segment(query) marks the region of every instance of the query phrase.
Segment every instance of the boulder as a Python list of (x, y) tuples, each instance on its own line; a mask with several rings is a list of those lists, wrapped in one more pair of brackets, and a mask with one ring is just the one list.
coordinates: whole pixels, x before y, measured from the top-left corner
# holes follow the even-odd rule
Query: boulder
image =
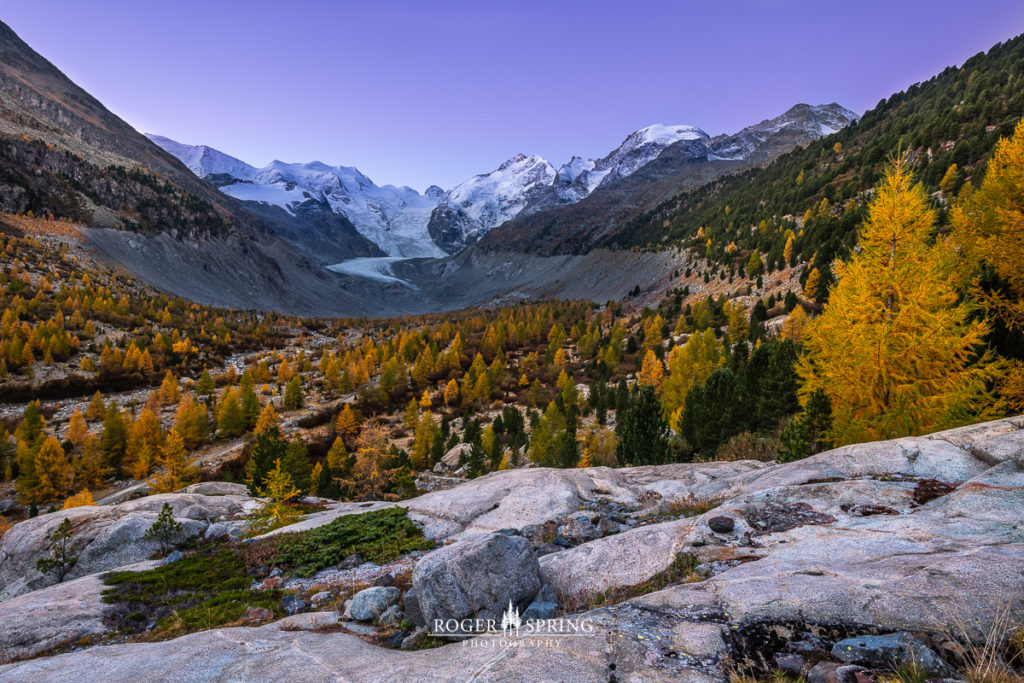
[(900, 632), (891, 634), (874, 636), (870, 635), (848, 638), (835, 643), (831, 651), (833, 656), (844, 662), (858, 664), (873, 668), (887, 669), (915, 663), (921, 667), (930, 677), (953, 677), (957, 672), (925, 643), (917, 637), (909, 633)]
[(402, 602), (407, 620), (415, 626), (425, 626), (426, 622), (421, 611), (418, 600), (413, 589), (409, 589), (405, 594)]
[[(0, 602), (0, 663), (30, 657), (63, 644), (76, 642), (103, 635), (108, 630), (103, 623), (104, 606), (101, 595), (106, 586), (102, 583), (103, 574), (93, 574), (50, 586)], [(139, 571), (156, 567), (158, 562), (148, 561), (124, 568)]]
[(182, 524), (185, 536), (201, 535), (212, 522), (231, 516), (243, 514), (251, 498), (234, 496), (208, 496), (196, 494), (160, 494), (113, 505), (84, 506), (41, 515), (16, 524), (0, 540), (0, 599), (5, 599), (55, 583), (55, 577), (39, 573), (35, 568), (36, 561), (48, 553), (50, 533), (66, 518), (71, 522), (73, 541), (80, 545), (79, 558), (66, 578), (73, 578), (120, 567), (147, 559), (158, 550), (158, 544), (145, 540), (144, 534), (155, 521), (164, 503), (172, 507), (174, 518)]
[(352, 598), (347, 609), (347, 617), (358, 621), (369, 622), (377, 620), (388, 608), (397, 603), (401, 596), (401, 592), (398, 588), (391, 586), (378, 586), (365, 589), (355, 594)]
[(525, 538), (491, 534), (461, 541), (429, 553), (416, 565), (413, 575), (413, 588), (427, 625), (431, 627), (439, 620), (490, 619), (500, 621), (501, 615), (510, 604), (526, 607), (541, 587), (538, 562), (532, 546)]
[(404, 615), (401, 609), (395, 604), (393, 604), (386, 609), (377, 619), (378, 623), (387, 626), (396, 626), (400, 624), (404, 618)]
[(817, 664), (808, 671), (807, 678), (807, 683), (858, 683), (856, 676), (857, 672), (866, 671), (863, 667), (852, 665), (825, 661)]

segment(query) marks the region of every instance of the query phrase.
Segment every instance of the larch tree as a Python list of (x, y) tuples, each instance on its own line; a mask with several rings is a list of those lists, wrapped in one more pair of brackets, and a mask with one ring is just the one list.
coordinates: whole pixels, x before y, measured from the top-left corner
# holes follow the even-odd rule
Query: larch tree
[(637, 380), (639, 385), (652, 387), (656, 393), (660, 393), (664, 377), (664, 367), (662, 362), (651, 349), (648, 349), (644, 357), (639, 375)]
[(816, 390), (824, 391), (834, 410), (829, 437), (838, 445), (931, 432), (995, 414), (998, 409), (988, 385), (999, 371), (990, 353), (980, 349), (989, 325), (972, 319), (973, 305), (962, 300), (955, 286), (956, 262), (946, 241), (933, 239), (935, 216), (921, 187), (913, 183), (910, 171), (897, 162), (886, 173), (859, 234), (859, 251), (836, 267), (837, 279), (823, 313), (806, 327), (805, 354), (798, 365), (803, 402)]
[(199, 470), (189, 460), (189, 454), (182, 437), (173, 427), (169, 433), (157, 459), (160, 470), (151, 481), (152, 489), (158, 493), (169, 493), (180, 489), (198, 480)]
[(1024, 412), (1024, 349), (1020, 339), (1024, 331), (1024, 121), (1018, 124), (1012, 137), (998, 142), (981, 185), (954, 208), (951, 216), (954, 229), (954, 238), (963, 248), (967, 268), (973, 269), (975, 277), (971, 292), (992, 319), (1001, 339), (997, 346), (1003, 354), (1013, 359), (1001, 390), (1013, 412)]

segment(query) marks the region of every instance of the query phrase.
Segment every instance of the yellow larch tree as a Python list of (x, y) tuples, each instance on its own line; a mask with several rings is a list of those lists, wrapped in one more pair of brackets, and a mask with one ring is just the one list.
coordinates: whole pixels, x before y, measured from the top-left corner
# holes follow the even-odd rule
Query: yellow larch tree
[(979, 351), (988, 327), (984, 321), (971, 321), (972, 304), (962, 301), (954, 283), (956, 264), (949, 243), (932, 238), (935, 216), (921, 187), (914, 184), (910, 172), (898, 161), (887, 171), (859, 234), (859, 252), (835, 267), (837, 279), (823, 313), (806, 326), (805, 353), (797, 367), (802, 382), (801, 397), (804, 402), (813, 391), (822, 389), (832, 402), (833, 421), (829, 436), (838, 445), (926, 433), (994, 415), (1000, 409), (987, 387), (1000, 370), (989, 353)]
[(657, 392), (661, 392), (662, 383), (664, 379), (664, 367), (662, 362), (656, 355), (653, 350), (648, 349), (644, 357), (638, 379), (640, 385), (654, 387)]
[[(953, 238), (963, 246), (966, 268), (981, 275), (974, 280), (971, 292), (983, 308), (1011, 332), (1024, 333), (1024, 120), (1018, 124), (1012, 137), (998, 142), (980, 187), (966, 197), (952, 210)], [(1000, 389), (1014, 413), (1024, 412), (1024, 363), (1014, 360)]]

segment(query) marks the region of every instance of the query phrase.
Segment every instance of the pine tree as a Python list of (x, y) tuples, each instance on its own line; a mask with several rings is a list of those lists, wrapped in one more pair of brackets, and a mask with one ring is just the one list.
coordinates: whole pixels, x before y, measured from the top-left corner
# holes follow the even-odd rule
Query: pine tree
[(727, 368), (722, 368), (712, 373), (704, 384), (692, 387), (686, 397), (680, 423), (680, 433), (697, 453), (710, 456), (718, 446), (724, 443), (732, 436), (746, 430), (750, 425), (752, 412), (749, 397), (733, 372)]
[(208, 370), (204, 368), (203, 372), (195, 387), (195, 393), (203, 403), (209, 404), (216, 390), (213, 379)]
[(42, 574), (54, 574), (57, 579), (58, 583), (62, 582), (78, 560), (81, 543), (73, 541), (71, 521), (65, 517), (53, 530), (48, 537), (49, 543), (49, 555), (38, 559), (36, 563), (36, 569)]
[(661, 403), (652, 386), (642, 386), (629, 406), (619, 414), (616, 432), (618, 439), (615, 452), (619, 465), (627, 465), (663, 464), (669, 462), (668, 426), (663, 416)]
[(100, 449), (108, 466), (113, 470), (115, 477), (122, 478), (124, 461), (127, 445), (128, 430), (124, 417), (117, 403), (112, 400), (108, 403), (105, 411), (102, 428), (100, 434)]
[(294, 375), (288, 382), (285, 388), (283, 402), (284, 409), (289, 410), (297, 410), (302, 408), (304, 404), (304, 397), (300, 375)]
[(148, 541), (156, 541), (160, 547), (160, 555), (167, 555), (184, 534), (183, 525), (173, 518), (173, 510), (169, 502), (164, 502), (156, 520), (147, 530), (144, 535), (144, 539)]
[(238, 398), (236, 390), (229, 386), (223, 391), (217, 406), (217, 419), (218, 433), (223, 437), (229, 438), (239, 436), (245, 432), (245, 419)]
[(776, 455), (776, 462), (784, 463), (809, 457), (830, 447), (830, 443), (826, 436), (831, 426), (831, 403), (823, 390), (817, 388), (808, 398), (804, 411), (793, 419), (780, 433), (779, 438), (782, 444)]
[(309, 459), (306, 443), (297, 435), (287, 444), (282, 466), (290, 477), (295, 487), (305, 494), (311, 491), (312, 464)]
[(275, 425), (257, 433), (256, 441), (246, 465), (246, 481), (251, 495), (257, 495), (261, 484), (273, 467), (274, 463), (284, 458), (286, 454), (288, 445), (280, 436), (278, 427)]
[(481, 443), (474, 441), (471, 445), (467, 459), (466, 466), (466, 475), (469, 480), (480, 476), (486, 472), (486, 454)]
[(804, 400), (817, 389), (825, 391), (833, 410), (830, 438), (838, 445), (926, 433), (993, 416), (1000, 409), (986, 385), (996, 378), (998, 370), (989, 353), (978, 353), (988, 327), (984, 321), (971, 321), (973, 305), (962, 301), (955, 287), (955, 261), (945, 240), (932, 241), (935, 216), (921, 187), (913, 185), (909, 171), (899, 162), (889, 170), (869, 208), (869, 216), (859, 235), (860, 252), (836, 267), (837, 279), (824, 312), (808, 326), (804, 356), (798, 367)]

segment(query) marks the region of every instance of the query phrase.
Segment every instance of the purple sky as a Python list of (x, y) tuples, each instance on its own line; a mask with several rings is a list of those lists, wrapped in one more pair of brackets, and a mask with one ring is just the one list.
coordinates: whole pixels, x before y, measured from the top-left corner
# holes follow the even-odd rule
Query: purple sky
[(604, 2), (600, 0), (482, 0), (444, 2), (365, 0), (359, 3), (301, 0), (177, 0), (171, 3), (130, 0), (0, 0), (3, 21), (80, 85), (141, 131), (158, 133), (190, 144), (207, 144), (261, 167), (274, 159), (355, 165), (379, 184), (407, 184), (421, 191), (432, 182), (447, 188), (475, 174), (487, 172), (517, 152), (539, 153), (557, 166), (574, 154), (599, 157), (614, 148), (630, 131), (655, 123), (698, 125), (712, 135), (731, 131), (778, 114), (797, 102), (821, 103), (836, 101), (860, 113), (887, 96), (1024, 30), (1024, 4), (1019, 0), (928, 0), (685, 0)]

